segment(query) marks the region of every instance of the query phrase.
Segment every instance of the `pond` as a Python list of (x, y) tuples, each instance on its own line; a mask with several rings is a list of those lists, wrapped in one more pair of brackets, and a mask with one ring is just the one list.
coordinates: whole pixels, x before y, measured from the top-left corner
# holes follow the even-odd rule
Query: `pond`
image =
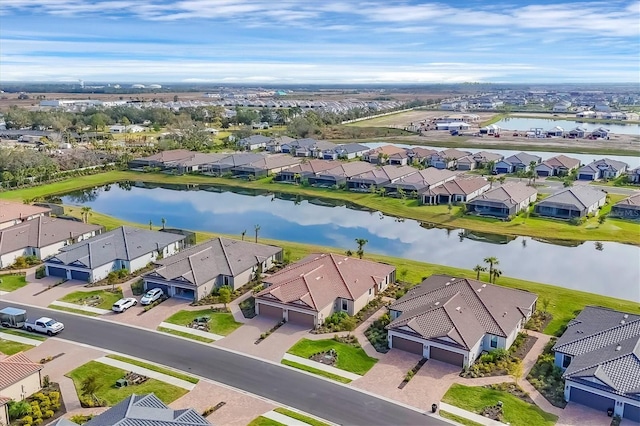
[(269, 194), (248, 190), (231, 191), (211, 186), (193, 187), (122, 183), (69, 194), (61, 198), (65, 204), (90, 206), (94, 210), (128, 221), (160, 225), (162, 218), (166, 219), (166, 226), (239, 235), (246, 230), (246, 239), (255, 239), (254, 226), (259, 225), (259, 238), (268, 238), (336, 247), (344, 251), (356, 249), (355, 238), (364, 238), (368, 240), (364, 251), (470, 269), (487, 257), (494, 256), (500, 259), (499, 268), (504, 275), (632, 300), (640, 302), (640, 247), (608, 242), (599, 243), (589, 242), (562, 245), (539, 241), (526, 237), (510, 237), (472, 232), (459, 229), (440, 229), (416, 221), (393, 218), (374, 211), (364, 211), (352, 205), (320, 199), (305, 199), (289, 194)]
[(612, 134), (640, 135), (640, 125), (636, 124), (598, 123), (588, 123), (570, 120), (556, 120), (550, 119), (528, 118), (508, 117), (494, 123), (503, 129), (522, 131), (527, 131), (533, 128), (541, 128), (546, 131), (556, 126), (562, 127), (565, 131), (569, 131), (578, 126), (585, 128), (590, 132), (601, 127), (609, 129)]

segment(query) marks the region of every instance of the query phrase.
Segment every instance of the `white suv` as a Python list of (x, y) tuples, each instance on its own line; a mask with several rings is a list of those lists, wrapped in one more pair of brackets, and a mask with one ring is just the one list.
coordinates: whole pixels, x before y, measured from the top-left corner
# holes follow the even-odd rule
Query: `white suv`
[(137, 300), (134, 298), (122, 298), (113, 304), (112, 309), (112, 311), (121, 313), (126, 311), (129, 308), (133, 306), (137, 305)]
[(147, 305), (152, 303), (161, 298), (164, 294), (162, 289), (158, 288), (155, 288), (150, 290), (142, 297), (140, 301), (142, 305)]

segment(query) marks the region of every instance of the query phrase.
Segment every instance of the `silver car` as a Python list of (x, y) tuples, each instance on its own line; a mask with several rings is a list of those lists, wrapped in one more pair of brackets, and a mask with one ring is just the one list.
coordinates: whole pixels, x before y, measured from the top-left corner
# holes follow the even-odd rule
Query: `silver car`
[(164, 293), (162, 289), (158, 288), (155, 288), (150, 290), (142, 297), (140, 301), (142, 305), (146, 305), (150, 304), (154, 302), (162, 297)]

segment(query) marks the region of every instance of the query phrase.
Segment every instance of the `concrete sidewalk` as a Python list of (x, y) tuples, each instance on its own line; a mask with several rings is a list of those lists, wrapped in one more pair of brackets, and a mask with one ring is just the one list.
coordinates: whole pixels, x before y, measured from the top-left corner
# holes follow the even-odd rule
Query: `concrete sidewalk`
[(12, 334), (0, 332), (0, 339), (29, 345), (34, 346), (38, 346), (43, 343), (43, 341), (29, 338)]
[(460, 417), (465, 418), (474, 422), (487, 426), (504, 426), (505, 424), (468, 411), (440, 401), (439, 405), (439, 409), (450, 413)]
[(279, 413), (272, 410), (261, 415), (264, 417), (287, 426), (309, 426), (309, 424), (285, 415)]
[(352, 380), (356, 380), (361, 378), (363, 376), (334, 367), (330, 366), (308, 359), (287, 353), (284, 353), (283, 359), (307, 366), (312, 368), (330, 373), (339, 376)]
[(142, 367), (107, 357), (103, 357), (96, 359), (96, 361), (114, 367), (144, 375), (151, 378), (165, 382), (190, 391), (195, 388), (196, 384), (171, 376), (161, 373)]
[(161, 322), (159, 327), (165, 328), (187, 334), (203, 337), (215, 341), (223, 339), (225, 336), (220, 335), (213, 333), (208, 332), (174, 324), (166, 322)]
[(64, 308), (68, 308), (97, 314), (102, 315), (112, 312), (109, 310), (98, 308), (72, 303), (55, 300), (50, 304), (54, 306), (59, 306)]

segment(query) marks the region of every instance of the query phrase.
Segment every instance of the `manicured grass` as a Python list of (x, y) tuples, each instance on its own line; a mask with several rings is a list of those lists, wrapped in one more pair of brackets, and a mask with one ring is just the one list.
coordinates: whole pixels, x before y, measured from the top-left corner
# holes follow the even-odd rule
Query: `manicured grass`
[(216, 312), (210, 309), (205, 309), (201, 310), (191, 311), (183, 310), (178, 312), (165, 320), (166, 322), (182, 326), (186, 326), (193, 322), (197, 317), (208, 316), (210, 319), (208, 324), (210, 333), (226, 336), (241, 326), (242, 324), (235, 321), (231, 313), (220, 312)]
[(94, 317), (100, 316), (100, 314), (92, 312), (90, 312), (78, 309), (70, 308), (62, 306), (54, 305), (49, 305), (48, 308), (71, 313), (79, 314), (87, 316)]
[(247, 426), (287, 426), (283, 424), (274, 420), (269, 419), (265, 417), (260, 416), (255, 419), (248, 424)]
[(350, 372), (361, 375), (365, 374), (375, 365), (378, 360), (368, 356), (362, 348), (359, 348), (330, 339), (322, 340), (316, 340), (302, 339), (289, 349), (288, 353), (304, 358), (308, 358), (313, 355), (319, 352), (324, 352), (334, 348), (337, 354), (337, 361), (335, 367)]
[(439, 410), (439, 415), (444, 418), (454, 421), (459, 424), (466, 426), (482, 426), (481, 424), (465, 418), (456, 415), (443, 410)]
[(0, 332), (14, 335), (40, 341), (44, 341), (48, 338), (44, 336), (39, 334), (25, 332), (13, 329), (1, 328), (0, 327)]
[(27, 284), (25, 274), (10, 274), (8, 275), (0, 275), (0, 291), (4, 291), (9, 292), (19, 289)]
[(503, 401), (503, 406), (504, 420), (514, 426), (553, 426), (558, 419), (556, 415), (545, 412), (538, 407), (527, 403), (514, 396), (509, 393), (480, 387), (471, 387), (457, 384), (453, 384), (449, 389), (441, 401), (478, 414), (487, 406), (496, 405), (498, 401)]
[(162, 332), (165, 333), (171, 334), (182, 337), (206, 343), (211, 343), (215, 341), (215, 340), (206, 338), (201, 336), (187, 333), (175, 330), (162, 327), (158, 327), (157, 330)]
[(91, 361), (83, 365), (66, 374), (66, 376), (72, 379), (78, 392), (81, 388), (83, 380), (90, 376), (94, 376), (97, 380), (99, 387), (95, 394), (98, 398), (106, 400), (109, 406), (115, 405), (125, 398), (134, 393), (139, 394), (153, 393), (164, 402), (168, 404), (186, 394), (188, 391), (170, 384), (153, 379), (149, 379), (145, 382), (139, 385), (134, 385), (116, 389), (115, 384), (117, 380), (123, 378), (127, 372), (123, 370), (94, 361)]
[(8, 340), (0, 339), (0, 353), (4, 354), (8, 356), (21, 352), (26, 351), (34, 347), (35, 346), (20, 343)]
[(199, 383), (199, 379), (192, 376), (180, 373), (175, 371), (151, 364), (133, 359), (127, 357), (116, 355), (107, 355), (107, 357), (141, 367), (186, 381), (195, 384)]
[(315, 419), (293, 411), (281, 407), (272, 410), (280, 414), (282, 414), (292, 418), (314, 426), (328, 426), (328, 424)]
[(98, 296), (101, 298), (101, 302), (95, 307), (102, 309), (110, 310), (115, 302), (122, 298), (123, 296), (121, 291), (114, 293), (110, 291), (102, 290), (97, 290), (93, 291), (78, 291), (70, 293), (60, 299), (60, 301), (82, 305), (83, 305), (83, 301), (93, 296)]
[(351, 381), (350, 379), (330, 373), (304, 365), (298, 363), (282, 359), (281, 364), (296, 368), (301, 370), (321, 376), (343, 383), (350, 383)]

